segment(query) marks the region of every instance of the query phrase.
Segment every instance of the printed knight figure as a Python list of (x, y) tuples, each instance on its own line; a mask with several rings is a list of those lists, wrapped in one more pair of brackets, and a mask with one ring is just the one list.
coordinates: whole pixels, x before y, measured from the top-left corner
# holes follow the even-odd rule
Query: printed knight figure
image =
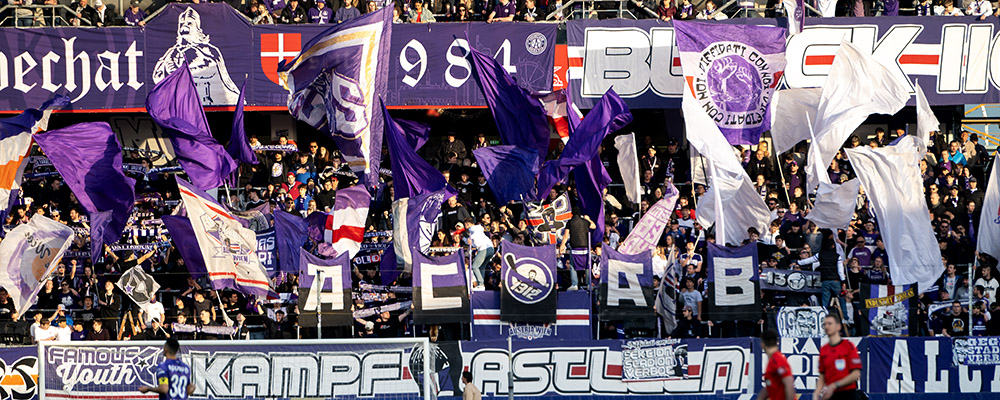
[(239, 89), (232, 80), (227, 70), (224, 59), (220, 50), (210, 43), (210, 37), (203, 32), (200, 26), (200, 15), (192, 8), (188, 8), (178, 16), (178, 28), (176, 41), (156, 63), (153, 74), (153, 80), (158, 83), (182, 65), (187, 62), (196, 87), (201, 95), (202, 104), (206, 106), (217, 105), (232, 105), (236, 103), (239, 95)]

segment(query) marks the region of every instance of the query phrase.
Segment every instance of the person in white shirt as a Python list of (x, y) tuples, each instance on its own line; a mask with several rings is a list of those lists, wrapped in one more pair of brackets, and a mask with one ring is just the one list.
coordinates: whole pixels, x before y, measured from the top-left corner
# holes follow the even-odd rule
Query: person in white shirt
[(151, 325), (153, 319), (157, 319), (160, 321), (165, 321), (165, 310), (163, 304), (157, 301), (157, 295), (155, 294), (151, 296), (149, 304), (143, 307), (143, 320), (146, 325)]
[(484, 290), (484, 286), (485, 282), (484, 277), (485, 273), (484, 269), (488, 262), (493, 256), (495, 252), (492, 240), (486, 235), (485, 230), (482, 225), (476, 224), (472, 218), (466, 218), (464, 222), (467, 232), (470, 246), (476, 250), (471, 267), (477, 283), (476, 290)]
[(57, 330), (51, 326), (50, 320), (43, 318), (40, 322), (40, 324), (36, 330), (35, 328), (34, 334), (35, 342), (37, 343), (45, 341), (53, 341), (57, 340)]
[(992, 267), (983, 265), (985, 266), (981, 266), (981, 276), (974, 283), (972, 287), (981, 286), (985, 289), (985, 296), (990, 304), (996, 302), (996, 293), (998, 288), (1000, 288), (1000, 282), (996, 278), (992, 277)]
[(967, 15), (977, 16), (980, 20), (984, 20), (987, 17), (993, 14), (992, 3), (988, 0), (973, 0), (969, 5), (966, 11)]
[(946, 1), (944, 6), (935, 6), (935, 14), (941, 16), (963, 16), (964, 14), (962, 11), (954, 7), (953, 1)]
[(52, 328), (56, 334), (56, 341), (63, 342), (67, 342), (72, 340), (71, 336), (72, 332), (72, 328), (69, 327), (66, 318), (60, 318), (58, 321), (58, 327)]

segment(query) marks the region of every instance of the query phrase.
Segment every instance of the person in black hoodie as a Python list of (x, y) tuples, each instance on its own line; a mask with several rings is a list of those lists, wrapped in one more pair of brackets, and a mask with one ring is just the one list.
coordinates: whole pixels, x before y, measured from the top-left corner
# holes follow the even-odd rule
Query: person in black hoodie
[(288, 6), (281, 10), (280, 22), (284, 24), (298, 24), (306, 22), (304, 7), (300, 7), (298, 0), (291, 0)]
[(704, 331), (704, 325), (693, 316), (693, 308), (690, 306), (684, 306), (682, 313), (682, 318), (677, 321), (677, 326), (671, 334), (671, 338), (700, 338), (705, 336)]

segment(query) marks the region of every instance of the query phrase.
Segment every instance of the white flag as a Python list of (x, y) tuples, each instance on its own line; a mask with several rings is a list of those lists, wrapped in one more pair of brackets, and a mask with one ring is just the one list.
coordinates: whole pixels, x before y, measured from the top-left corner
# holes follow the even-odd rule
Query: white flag
[(918, 160), (923, 159), (926, 153), (928, 143), (930, 136), (930, 132), (940, 130), (940, 123), (934, 114), (924, 93), (921, 87), (915, 84), (916, 95), (917, 131), (915, 136), (919, 139), (917, 145), (919, 150), (919, 154)]
[(262, 297), (273, 295), (266, 270), (258, 258), (256, 233), (246, 228), (232, 215), (206, 193), (183, 179), (177, 179), (178, 187), (208, 272), (214, 289), (234, 288), (246, 294)]
[(745, 173), (740, 160), (736, 156), (731, 145), (723, 135), (713, 120), (699, 107), (690, 90), (684, 90), (684, 96), (682, 102), (682, 108), (685, 125), (686, 136), (691, 146), (695, 148), (699, 154), (711, 162), (715, 163), (717, 168), (727, 171), (732, 175), (736, 175), (741, 172)]
[(823, 18), (831, 18), (835, 17), (836, 6), (837, 2), (836, 0), (817, 0), (817, 6)]
[[(744, 240), (749, 238), (748, 228), (752, 227), (763, 233), (771, 220), (770, 212), (746, 173), (734, 177), (719, 170), (719, 179), (709, 173), (710, 180), (714, 186), (699, 199), (696, 212), (698, 222), (707, 228), (715, 223), (715, 196), (713, 191), (720, 187), (720, 201), (724, 205), (723, 209), (725, 241), (729, 244), (739, 245)], [(717, 231), (716, 238), (722, 237)]]
[(1000, 258), (1000, 177), (1000, 166), (996, 157), (994, 158), (992, 170), (989, 181), (987, 186), (980, 217), (979, 228), (977, 235), (977, 251), (989, 254), (995, 258)]
[(795, 88), (776, 91), (772, 103), (772, 121), (771, 132), (774, 148), (777, 154), (783, 153), (791, 149), (801, 141), (811, 139), (811, 135), (805, 119), (807, 115), (809, 121), (816, 121), (816, 110), (817, 110), (823, 88)]
[(859, 179), (872, 205), (888, 253), (890, 273), (894, 284), (918, 284), (921, 292), (930, 288), (944, 271), (939, 247), (930, 222), (928, 208), (923, 196), (921, 175), (917, 163), (916, 137), (904, 136), (896, 145), (875, 149), (860, 147), (846, 150)]
[(824, 183), (820, 183), (813, 208), (806, 217), (813, 222), (820, 228), (839, 229), (847, 229), (852, 219), (855, 210), (857, 197), (861, 183), (858, 179), (853, 179), (840, 185)]
[(617, 136), (615, 139), (615, 147), (618, 151), (618, 162), (621, 174), (623, 179), (627, 197), (630, 202), (634, 204), (639, 204), (641, 199), (640, 186), (639, 170), (634, 133), (628, 133), (630, 134)]
[(57, 266), (59, 260), (71, 244), (75, 236), (72, 229), (62, 224), (40, 215), (35, 215), (25, 224), (19, 225), (7, 233), (6, 237), (0, 243), (0, 265), (5, 266), (5, 273), (0, 274), (0, 286), (6, 289), (14, 303), (16, 312), (23, 314), (27, 307), (33, 304), (45, 278), (49, 276)]
[(816, 140), (811, 146), (808, 159), (807, 180), (810, 189), (821, 181), (828, 182), (827, 168), (846, 139), (872, 114), (894, 114), (904, 107), (910, 96), (908, 84), (896, 79), (891, 72), (868, 53), (860, 51), (847, 41), (843, 41), (836, 55), (824, 86), (813, 124)]

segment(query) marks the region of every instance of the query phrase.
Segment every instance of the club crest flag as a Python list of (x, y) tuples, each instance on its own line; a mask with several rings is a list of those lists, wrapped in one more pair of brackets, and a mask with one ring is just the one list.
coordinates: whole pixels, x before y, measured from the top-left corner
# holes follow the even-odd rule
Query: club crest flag
[(556, 322), (556, 285), (557, 281), (556, 270), (556, 245), (532, 247), (518, 245), (505, 240), (501, 245), (502, 253), (501, 278), (502, 280), (500, 317), (502, 321), (515, 322), (549, 323)]
[(177, 179), (177, 184), (209, 276), (213, 288), (217, 290), (232, 288), (249, 295), (277, 297), (270, 288), (268, 275), (257, 254), (257, 238), (253, 231), (244, 227), (236, 218), (206, 193), (196, 188), (191, 184), (182, 179)]
[(396, 259), (402, 261), (404, 271), (410, 272), (414, 261), (412, 251), (420, 252), (428, 250), (441, 215), (441, 206), (446, 199), (454, 195), (450, 185), (442, 189), (434, 192), (397, 200), (392, 203), (392, 209), (395, 220), (393, 226), (393, 243)]
[[(864, 314), (869, 322), (869, 336), (918, 336), (918, 319), (916, 313), (918, 308), (917, 285), (877, 285), (861, 284), (861, 295), (864, 300), (863, 307), (868, 310)], [(965, 324), (969, 322), (958, 318), (952, 323)]]
[(19, 225), (7, 233), (6, 238), (0, 242), (0, 265), (4, 265), (5, 273), (0, 275), (0, 286), (7, 290), (14, 302), (15, 310), (23, 313), (27, 307), (33, 304), (45, 278), (58, 266), (52, 261), (60, 259), (72, 243), (75, 236), (72, 229), (63, 224), (40, 215), (35, 215), (25, 224)]
[(299, 249), (299, 295), (300, 309), (299, 322), (301, 326), (312, 327), (322, 324), (322, 326), (350, 326), (353, 320), (352, 308), (353, 304), (352, 295), (351, 260), (345, 252), (332, 259), (322, 259), (311, 254), (303, 249)]
[(414, 248), (412, 253), (414, 324), (471, 323), (469, 290), (468, 289), (462, 250), (446, 256), (436, 257), (429, 257), (425, 256)]
[(607, 245), (603, 245), (601, 257), (601, 269), (599, 298), (600, 308), (600, 318), (605, 321), (624, 321), (627, 327), (651, 327), (655, 325), (655, 292), (653, 286), (652, 257), (649, 251), (633, 255), (619, 253)]
[(154, 280), (152, 276), (143, 271), (142, 266), (134, 266), (121, 275), (116, 285), (133, 301), (142, 308), (149, 304), (154, 294), (159, 291), (160, 285)]
[(704, 310), (705, 316), (713, 321), (730, 320), (757, 321), (761, 314), (760, 277), (758, 271), (758, 264), (757, 243), (752, 243), (736, 248), (725, 247), (708, 243), (706, 306)]
[(533, 237), (536, 243), (545, 244), (557, 244), (573, 215), (568, 195), (564, 194), (555, 199), (550, 204), (540, 205), (526, 202), (527, 224), (534, 233)]
[(717, 125), (731, 145), (757, 145), (762, 133), (770, 129), (770, 101), (784, 71), (786, 61), (785, 57), (786, 29), (778, 27), (711, 23), (675, 20), (676, 41), (680, 54), (681, 64), (687, 85), (698, 105)]
[(392, 29), (392, 8), (387, 8), (334, 26), (316, 36), (303, 46), (302, 52), (290, 62), (280, 61), (277, 75), (290, 94), (287, 105), (292, 116), (331, 136), (352, 171), (363, 177), (363, 181), (370, 189), (377, 185), (382, 145), (383, 123), (382, 110), (377, 101), (379, 95), (386, 92), (386, 83), (388, 72), (390, 38)]

